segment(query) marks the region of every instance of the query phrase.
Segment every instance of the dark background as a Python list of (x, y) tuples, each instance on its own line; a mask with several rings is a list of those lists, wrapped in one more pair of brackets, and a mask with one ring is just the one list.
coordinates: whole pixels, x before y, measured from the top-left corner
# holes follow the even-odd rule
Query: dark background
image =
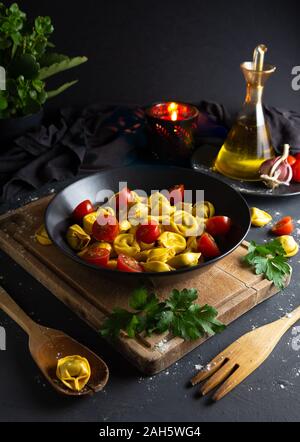
[(89, 59), (88, 63), (53, 80), (51, 85), (61, 81), (79, 78), (80, 83), (48, 104), (51, 109), (71, 104), (80, 105), (97, 101), (108, 103), (136, 103), (143, 104), (161, 100), (174, 99), (191, 102), (197, 102), (204, 99), (222, 102), (231, 109), (238, 109), (244, 98), (244, 81), (239, 68), (240, 63), (252, 59), (253, 49), (259, 42), (268, 45), (267, 61), (277, 66), (278, 70), (267, 85), (265, 102), (280, 107), (300, 110), (300, 92), (294, 92), (291, 87), (292, 68), (300, 64), (300, 40), (299, 35), (300, 3), (295, 0), (276, 1), (256, 0), (241, 1), (201, 0), (84, 0), (42, 0), (20, 1), (20, 5), (31, 15), (51, 15), (55, 28), (53, 39), (57, 46), (57, 51), (72, 55), (86, 55)]
[[(192, 0), (138, 1), (126, 0), (114, 1), (26, 0), (19, 3), (32, 16), (49, 14), (53, 19), (56, 30), (54, 37), (58, 51), (73, 55), (88, 55), (89, 62), (75, 70), (67, 72), (51, 82), (50, 88), (64, 80), (79, 78), (81, 83), (47, 104), (48, 110), (70, 105), (78, 106), (98, 101), (109, 103), (148, 103), (163, 99), (175, 99), (194, 102), (204, 99), (222, 102), (231, 109), (237, 109), (244, 99), (245, 86), (238, 64), (251, 58), (254, 47), (261, 42), (269, 46), (267, 60), (277, 65), (278, 70), (267, 86), (265, 101), (269, 104), (300, 111), (300, 94), (291, 90), (291, 71), (293, 66), (300, 65), (300, 45), (299, 32), (300, 8), (297, 1), (212, 1)], [(0, 352), (0, 378), (2, 382), (0, 398), (0, 421), (97, 421), (106, 424), (115, 421), (197, 421), (299, 421), (300, 365), (300, 352), (291, 350), (292, 330), (288, 332), (265, 363), (220, 403), (212, 405), (207, 399), (198, 399), (196, 390), (186, 387), (198, 364), (204, 364), (253, 326), (260, 326), (278, 318), (299, 305), (299, 256), (292, 259), (294, 278), (289, 288), (251, 311), (232, 324), (220, 335), (207, 342), (166, 371), (152, 378), (143, 377), (50, 293), (5, 255), (0, 252), (0, 282), (27, 313), (40, 323), (63, 330), (102, 356), (109, 365), (111, 375), (109, 383), (103, 392), (82, 401), (75, 401), (59, 397), (47, 384), (32, 360), (27, 348), (27, 338), (21, 329), (1, 311), (0, 324), (7, 330), (7, 352)], [(250, 205), (269, 211), (276, 221), (285, 214), (299, 218), (299, 199), (267, 200), (247, 199)], [(249, 238), (261, 241), (266, 238), (266, 230), (257, 229), (251, 231)], [(22, 205), (26, 201), (16, 197), (13, 205)], [(47, 187), (58, 189), (67, 183)], [(31, 196), (42, 195), (40, 190)]]

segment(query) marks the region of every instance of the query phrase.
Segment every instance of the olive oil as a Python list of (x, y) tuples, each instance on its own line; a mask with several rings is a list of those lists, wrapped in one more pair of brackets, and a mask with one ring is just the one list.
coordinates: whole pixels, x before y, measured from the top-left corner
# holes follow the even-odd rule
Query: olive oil
[(241, 111), (238, 116), (237, 120), (230, 131), (226, 140), (219, 152), (214, 165), (215, 170), (224, 175), (234, 179), (248, 181), (256, 181), (260, 179), (259, 174), (259, 168), (265, 160), (272, 158), (275, 154), (272, 146), (270, 133), (265, 120), (262, 102), (262, 97), (265, 83), (267, 80), (276, 69), (273, 65), (264, 65), (264, 55), (267, 49), (264, 45), (259, 45), (254, 52), (253, 62), (245, 62), (241, 66), (247, 85), (247, 89), (245, 101)]
[(269, 131), (266, 125), (257, 126), (255, 122), (241, 118), (235, 124), (231, 130), (219, 154), (215, 163), (216, 170), (222, 174), (234, 179), (251, 181), (255, 181), (260, 179), (258, 171), (264, 161), (274, 156), (274, 152), (270, 142), (270, 136)]

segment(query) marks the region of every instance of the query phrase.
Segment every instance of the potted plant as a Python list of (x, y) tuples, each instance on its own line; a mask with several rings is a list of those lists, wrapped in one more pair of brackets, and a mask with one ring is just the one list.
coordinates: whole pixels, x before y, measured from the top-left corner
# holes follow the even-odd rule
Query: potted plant
[(54, 45), (50, 42), (50, 37), (54, 30), (50, 17), (37, 17), (32, 23), (28, 20), (26, 14), (20, 10), (18, 4), (14, 3), (9, 7), (0, 2), (0, 64), (2, 76), (0, 95), (0, 139), (12, 139), (40, 124), (43, 112), (43, 106), (48, 99), (56, 96), (75, 84), (76, 80), (64, 84), (54, 90), (46, 90), (46, 80), (56, 74), (79, 65), (87, 61), (87, 57), (78, 57), (70, 58), (66, 55), (58, 54), (54, 49)]

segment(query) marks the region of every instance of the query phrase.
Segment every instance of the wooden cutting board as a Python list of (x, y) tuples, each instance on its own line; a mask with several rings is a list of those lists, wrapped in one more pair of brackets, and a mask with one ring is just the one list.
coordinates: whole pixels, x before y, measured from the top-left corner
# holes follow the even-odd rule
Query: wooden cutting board
[[(9, 255), (20, 265), (54, 294), (59, 299), (97, 331), (114, 306), (128, 308), (128, 298), (133, 288), (132, 284), (126, 286), (104, 278), (97, 272), (80, 265), (67, 257), (54, 245), (43, 246), (34, 241), (34, 233), (43, 222), (45, 209), (53, 196), (48, 196), (0, 217), (0, 248)], [(233, 253), (210, 268), (208, 272), (202, 275), (192, 277), (175, 285), (177, 289), (196, 287), (199, 294), (198, 303), (203, 304), (210, 304), (219, 310), (219, 319), (228, 324), (261, 302), (278, 292), (275, 286), (262, 277), (255, 274), (241, 263), (241, 259), (246, 253), (247, 244), (245, 243)], [(183, 339), (166, 334), (149, 338), (140, 336), (135, 339), (129, 339), (124, 333), (116, 342), (112, 343), (123, 355), (145, 374), (151, 375), (159, 372), (168, 367), (189, 352), (200, 345), (207, 338), (185, 343)], [(167, 296), (174, 286), (156, 287), (156, 292), (162, 299)]]

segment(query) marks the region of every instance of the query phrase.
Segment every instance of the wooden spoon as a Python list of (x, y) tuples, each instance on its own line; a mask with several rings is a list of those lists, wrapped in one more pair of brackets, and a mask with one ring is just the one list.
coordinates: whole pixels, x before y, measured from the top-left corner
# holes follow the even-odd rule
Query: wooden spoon
[[(29, 350), (34, 360), (50, 384), (60, 393), (70, 396), (81, 396), (102, 390), (108, 381), (109, 373), (108, 367), (103, 360), (90, 350), (61, 331), (42, 326), (33, 321), (13, 300), (1, 286), (0, 288), (0, 306), (14, 321), (18, 323), (29, 336)], [(79, 392), (67, 388), (56, 376), (57, 361), (61, 358), (73, 355), (79, 355), (86, 358), (89, 362), (91, 369), (91, 376), (87, 385)]]

